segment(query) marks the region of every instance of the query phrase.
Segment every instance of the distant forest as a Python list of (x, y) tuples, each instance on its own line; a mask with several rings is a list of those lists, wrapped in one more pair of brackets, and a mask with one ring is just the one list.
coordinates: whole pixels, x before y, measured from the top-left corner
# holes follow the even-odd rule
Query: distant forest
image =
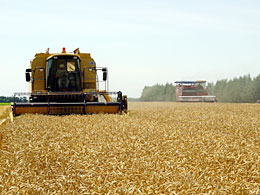
[[(8, 96), (0, 96), (0, 102), (3, 103), (7, 103), (14, 102), (14, 97), (12, 96), (6, 97)], [(15, 97), (16, 102), (22, 102), (27, 101), (27, 100), (23, 98)]]
[(152, 86), (145, 86), (142, 92), (140, 99), (140, 101), (176, 101), (175, 85), (171, 83), (166, 83), (166, 85), (157, 84)]
[[(218, 102), (223, 102), (246, 103), (250, 103), (255, 102), (260, 99), (260, 75), (254, 78), (249, 75), (245, 75), (238, 78), (234, 78), (230, 80), (227, 79), (219, 80), (215, 83), (208, 83), (208, 89), (209, 95), (213, 95), (217, 96)], [(151, 86), (146, 86), (143, 90), (139, 101), (176, 101), (175, 85), (171, 83), (167, 83), (164, 85), (158, 84)]]

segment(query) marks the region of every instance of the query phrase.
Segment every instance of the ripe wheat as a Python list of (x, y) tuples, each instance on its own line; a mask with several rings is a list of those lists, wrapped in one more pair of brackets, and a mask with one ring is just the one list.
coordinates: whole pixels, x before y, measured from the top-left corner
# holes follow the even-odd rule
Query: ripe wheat
[(39, 193), (54, 194), (58, 193), (105, 194), (195, 194), (203, 193), (214, 194), (260, 194), (260, 105), (250, 104), (212, 104), (146, 103), (130, 103), (130, 115), (82, 115), (60, 116), (26, 115), (16, 117), (14, 123), (8, 123), (0, 127), (0, 131), (3, 135), (3, 143), (0, 158), (0, 191), (4, 193)]

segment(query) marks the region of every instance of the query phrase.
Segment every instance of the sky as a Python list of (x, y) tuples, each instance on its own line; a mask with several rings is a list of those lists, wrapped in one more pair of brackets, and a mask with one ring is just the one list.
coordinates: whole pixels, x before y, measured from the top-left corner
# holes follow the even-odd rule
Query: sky
[(158, 84), (173, 83), (178, 80), (206, 80), (211, 83), (221, 79), (230, 79), (248, 74), (255, 78), (260, 72), (260, 0), (254, 0), (164, 0), (127, 0), (123, 1), (115, 0), (99, 0), (95, 1), (85, 0), (14, 0), (10, 1), (0, 0), (0, 52), (1, 58), (0, 95), (11, 95), (15, 92), (26, 92), (30, 89), (25, 79), (25, 69), (29, 67), (30, 61), (36, 53), (44, 52), (48, 47), (53, 53), (61, 52), (63, 46), (68, 51), (72, 51), (78, 47), (82, 53), (90, 53), (98, 66), (108, 66), (110, 91), (121, 91), (129, 97), (140, 97), (143, 87)]

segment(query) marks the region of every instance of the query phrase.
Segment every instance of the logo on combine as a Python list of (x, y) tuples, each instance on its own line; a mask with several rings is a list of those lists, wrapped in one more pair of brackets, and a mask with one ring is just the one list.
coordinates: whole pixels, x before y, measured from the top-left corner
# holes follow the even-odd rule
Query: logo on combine
[(94, 65), (94, 62), (92, 61), (90, 61), (90, 65)]

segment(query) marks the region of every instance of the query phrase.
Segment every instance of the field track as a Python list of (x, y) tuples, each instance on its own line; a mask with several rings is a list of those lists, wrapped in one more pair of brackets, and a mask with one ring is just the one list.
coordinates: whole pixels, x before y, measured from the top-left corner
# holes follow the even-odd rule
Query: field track
[(14, 194), (25, 192), (29, 194), (41, 193), (52, 194), (103, 194), (107, 193), (114, 194), (193, 194), (205, 193), (212, 194), (260, 194), (260, 104), (249, 104), (165, 103), (130, 103), (130, 115), (93, 115), (81, 116), (77, 115), (61, 116), (25, 115), (16, 117), (13, 123), (8, 122), (0, 128), (3, 138), (0, 153), (0, 192)]

